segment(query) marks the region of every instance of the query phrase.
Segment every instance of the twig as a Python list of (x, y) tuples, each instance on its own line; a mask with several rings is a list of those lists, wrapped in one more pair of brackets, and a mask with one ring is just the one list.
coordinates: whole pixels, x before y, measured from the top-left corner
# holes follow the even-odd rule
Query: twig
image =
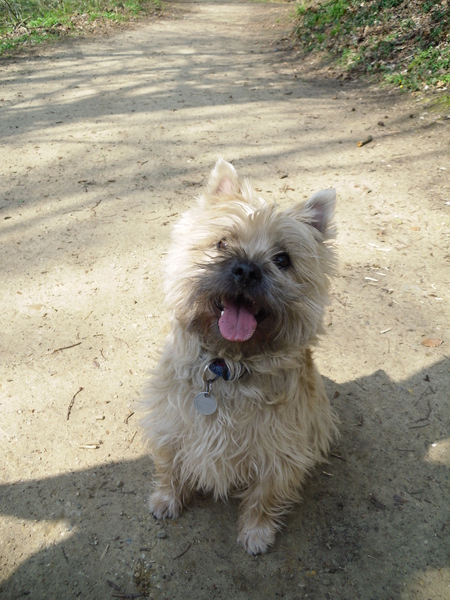
[(115, 339), (122, 342), (127, 345), (128, 348), (131, 349), (128, 343), (124, 340), (123, 339), (116, 336), (114, 336)]
[(21, 27), (23, 26), (26, 30), (28, 32), (30, 28), (26, 26), (27, 21), (30, 20), (31, 17), (27, 17), (27, 18), (21, 20), (16, 23), (14, 27), (14, 31), (16, 31)]
[(337, 458), (345, 462), (346, 462), (346, 459), (341, 456), (338, 455), (333, 453), (330, 453), (330, 456)]
[(362, 384), (355, 380), (354, 383), (356, 383), (359, 387), (365, 391), (366, 391), (366, 389)]
[(95, 208), (99, 206), (99, 205), (102, 201), (102, 199), (100, 199), (94, 206), (90, 207), (90, 210), (94, 210)]
[(21, 23), (25, 21), (19, 21), (19, 13), (15, 10), (14, 9), (7, 0), (3, 0), (6, 5), (11, 15), (12, 15), (16, 22), (16, 27), (20, 26)]
[(368, 137), (361, 141), (357, 142), (357, 146), (360, 147), (361, 147), (369, 143), (373, 140), (373, 138), (370, 134)]
[(106, 555), (110, 546), (110, 543), (108, 543), (105, 548), (100, 557), (100, 560), (101, 562)]
[(120, 592), (120, 587), (116, 584), (110, 580), (106, 580), (107, 584), (116, 591)]
[(70, 345), (66, 347), (62, 347), (54, 350), (52, 353), (52, 354), (57, 352), (72, 348), (80, 345), (82, 343), (80, 340), (80, 342)]
[[(79, 209), (72, 209), (69, 211), (64, 212), (61, 214), (70, 214), (74, 212), (81, 212), (85, 210), (94, 210), (95, 213), (95, 209), (102, 201), (102, 199), (101, 199), (94, 205), (90, 207), (83, 207)], [(89, 181), (88, 183), (87, 181), (86, 184), (90, 185)]]
[(409, 427), (409, 429), (422, 428), (426, 427), (430, 425), (430, 423), (427, 423), (423, 425), (417, 425)]
[(192, 544), (189, 541), (188, 545), (184, 551), (178, 555), (173, 558), (173, 560), (175, 560), (183, 556), (190, 548)]
[(72, 408), (74, 404), (76, 396), (85, 388), (81, 387), (79, 389), (74, 395), (69, 405), (67, 413), (67, 420), (69, 420)]
[(124, 423), (128, 425), (129, 418), (130, 419), (135, 413), (134, 411), (130, 411), (129, 413), (124, 420)]
[(377, 499), (373, 494), (369, 494), (369, 499), (376, 508), (384, 510), (385, 508), (386, 510), (386, 505), (383, 504), (379, 501)]
[(429, 398), (427, 401), (428, 407), (428, 412), (426, 416), (415, 421), (415, 423), (419, 423), (419, 422), (428, 420), (429, 417), (431, 413), (431, 406)]

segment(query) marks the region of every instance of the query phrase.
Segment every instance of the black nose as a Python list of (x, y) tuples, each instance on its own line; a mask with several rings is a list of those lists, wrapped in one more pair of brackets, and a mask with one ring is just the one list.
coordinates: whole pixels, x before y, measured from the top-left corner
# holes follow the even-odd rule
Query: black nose
[(243, 285), (249, 285), (257, 282), (261, 280), (262, 276), (262, 272), (260, 267), (256, 263), (241, 261), (242, 262), (235, 263), (232, 268), (232, 273), (236, 282)]

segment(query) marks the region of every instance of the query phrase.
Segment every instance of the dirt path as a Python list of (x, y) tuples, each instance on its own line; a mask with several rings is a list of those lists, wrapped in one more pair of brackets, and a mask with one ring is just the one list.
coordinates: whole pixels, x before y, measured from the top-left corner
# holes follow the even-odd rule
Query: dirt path
[[(261, 598), (366, 599), (449, 599), (450, 335), (450, 198), (449, 121), (425, 110), (419, 101), (367, 85), (320, 76), (276, 42), (288, 28), (289, 5), (217, 2), (185, 3), (178, 19), (167, 18), (111, 37), (67, 44), (3, 65), (0, 75), (1, 266), (0, 463), (0, 598), (127, 598), (147, 588), (150, 598), (159, 599)], [(156, 523), (145, 508), (153, 469), (142, 445), (133, 408), (162, 339), (166, 321), (162, 297), (160, 261), (166, 249), (171, 225), (191, 203), (218, 155), (233, 161), (240, 172), (252, 177), (264, 197), (287, 205), (325, 187), (337, 187), (340, 273), (335, 282), (327, 337), (315, 354), (341, 421), (341, 437), (326, 468), (316, 469), (304, 491), (304, 503), (293, 511), (272, 550), (265, 556), (250, 559), (235, 543), (237, 506), (200, 499), (175, 522)], [(424, 337), (445, 341), (438, 347), (423, 346)], [(355, 143), (369, 134), (375, 139), (360, 149)]]

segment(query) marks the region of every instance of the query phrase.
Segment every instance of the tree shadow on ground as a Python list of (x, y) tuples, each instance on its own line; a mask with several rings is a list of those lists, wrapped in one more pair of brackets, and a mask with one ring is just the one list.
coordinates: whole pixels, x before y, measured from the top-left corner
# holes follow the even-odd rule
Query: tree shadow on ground
[[(391, 598), (427, 597), (427, 585), (433, 585), (434, 598), (446, 598), (449, 559), (449, 467), (448, 439), (450, 435), (449, 404), (442, 373), (448, 371), (449, 363), (444, 360), (404, 381), (394, 382), (382, 371), (340, 385), (326, 379), (327, 389), (341, 420), (341, 437), (333, 449), (329, 464), (317, 467), (305, 485), (302, 504), (294, 508), (286, 520), (286, 526), (267, 555), (255, 559), (247, 556), (236, 544), (237, 502), (219, 503), (201, 496), (175, 522), (154, 522), (146, 506), (152, 468), (149, 458), (105, 464), (91, 469), (0, 486), (0, 509), (6, 521), (22, 520), (22, 533), (14, 539), (4, 536), (2, 544), (2, 571), (9, 574), (1, 589), (1, 598), (108, 598), (146, 590), (151, 598), (183, 598), (192, 593), (198, 598), (297, 598), (387, 600)], [(23, 564), (8, 567), (8, 546), (23, 547)], [(415, 595), (416, 584), (425, 595)]]

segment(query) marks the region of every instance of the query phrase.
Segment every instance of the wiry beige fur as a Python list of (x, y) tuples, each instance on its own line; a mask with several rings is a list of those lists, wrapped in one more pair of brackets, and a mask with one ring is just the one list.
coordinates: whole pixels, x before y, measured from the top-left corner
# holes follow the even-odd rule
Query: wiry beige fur
[[(166, 295), (171, 314), (171, 330), (159, 363), (152, 376), (144, 403), (143, 427), (153, 455), (156, 472), (156, 487), (150, 499), (150, 509), (157, 518), (176, 518), (195, 490), (211, 491), (217, 499), (233, 494), (241, 498), (238, 540), (250, 554), (264, 553), (274, 540), (276, 531), (288, 506), (298, 500), (300, 487), (308, 471), (327, 454), (335, 429), (334, 420), (321, 378), (313, 363), (310, 348), (322, 331), (322, 320), (328, 297), (329, 276), (333, 274), (335, 259), (330, 239), (335, 234), (331, 223), (334, 207), (334, 189), (320, 192), (307, 201), (283, 212), (255, 197), (248, 181), (239, 179), (233, 166), (219, 159), (199, 204), (184, 215), (174, 231), (166, 272)], [(251, 308), (259, 322), (252, 337), (244, 342), (229, 341), (222, 336), (218, 323), (224, 298), (237, 298)], [(216, 381), (211, 389), (218, 402), (218, 411), (208, 416), (198, 414), (192, 400), (205, 386), (202, 377), (205, 367), (218, 357), (225, 360), (233, 379)], [(262, 279), (242, 285), (236, 281), (230, 270), (239, 261), (259, 267)], [(276, 258), (281, 252), (288, 255), (291, 263), (286, 269), (277, 267)]]

